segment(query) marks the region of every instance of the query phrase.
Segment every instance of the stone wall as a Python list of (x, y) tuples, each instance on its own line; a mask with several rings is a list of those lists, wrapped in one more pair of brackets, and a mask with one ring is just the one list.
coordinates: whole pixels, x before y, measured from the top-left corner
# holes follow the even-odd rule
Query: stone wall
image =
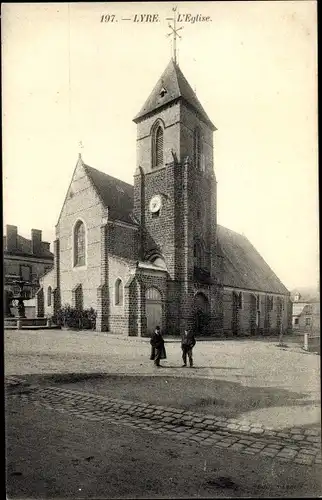
[[(60, 216), (56, 230), (60, 245), (59, 253), (61, 305), (72, 304), (73, 296), (73, 290), (78, 284), (82, 284), (83, 296), (83, 307), (97, 309), (97, 289), (100, 284), (101, 262), (101, 226), (102, 218), (105, 213), (102, 204), (86, 174), (81, 160), (79, 160), (72, 179)], [(73, 259), (74, 243), (74, 227), (79, 219), (84, 223), (86, 232), (86, 265), (79, 267), (74, 265)]]
[[(109, 273), (109, 282), (108, 286), (109, 292), (109, 301), (110, 305), (109, 310), (109, 331), (117, 333), (128, 334), (129, 325), (128, 324), (127, 311), (129, 296), (126, 295), (126, 286), (131, 276), (135, 271), (135, 261), (129, 261), (115, 256), (109, 255), (108, 257)], [(115, 294), (116, 284), (120, 281), (123, 299), (119, 304), (116, 303)]]

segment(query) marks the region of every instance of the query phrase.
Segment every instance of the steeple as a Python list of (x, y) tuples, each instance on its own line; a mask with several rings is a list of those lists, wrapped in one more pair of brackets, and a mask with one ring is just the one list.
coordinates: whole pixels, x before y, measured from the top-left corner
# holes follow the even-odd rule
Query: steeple
[(140, 111), (135, 117), (133, 121), (138, 124), (142, 119), (159, 111), (173, 102), (181, 100), (190, 108), (194, 110), (202, 121), (204, 121), (214, 132), (216, 128), (209, 118), (190, 85), (183, 74), (177, 63), (172, 58)]

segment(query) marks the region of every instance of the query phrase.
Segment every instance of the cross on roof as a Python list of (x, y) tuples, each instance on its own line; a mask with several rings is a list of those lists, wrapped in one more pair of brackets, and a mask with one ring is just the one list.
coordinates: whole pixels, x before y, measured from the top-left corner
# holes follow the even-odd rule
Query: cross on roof
[(81, 158), (82, 149), (84, 149), (84, 146), (82, 141), (80, 141), (78, 142), (79, 152), (79, 158)]
[(166, 37), (173, 36), (173, 59), (176, 64), (177, 61), (177, 56), (176, 41), (178, 36), (181, 40), (181, 37), (178, 33), (178, 31), (183, 29), (183, 27), (176, 28), (176, 15), (177, 7), (173, 7), (172, 10), (174, 14), (173, 13), (173, 18), (171, 18), (173, 25), (169, 23), (168, 25), (171, 30), (171, 32)]

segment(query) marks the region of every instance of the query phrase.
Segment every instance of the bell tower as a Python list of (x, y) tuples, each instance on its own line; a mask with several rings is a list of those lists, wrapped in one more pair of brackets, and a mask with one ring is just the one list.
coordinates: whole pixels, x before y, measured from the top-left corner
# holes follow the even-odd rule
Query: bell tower
[(162, 257), (168, 270), (167, 329), (175, 333), (185, 328), (194, 326), (194, 298), (200, 288), (208, 303), (209, 318), (211, 316), (215, 299), (216, 267), (216, 182), (213, 167), (213, 133), (216, 129), (198, 99), (175, 60), (171, 60), (140, 111), (133, 120), (137, 125), (137, 167), (134, 178), (134, 214), (140, 225), (140, 259), (152, 262), (155, 257)]

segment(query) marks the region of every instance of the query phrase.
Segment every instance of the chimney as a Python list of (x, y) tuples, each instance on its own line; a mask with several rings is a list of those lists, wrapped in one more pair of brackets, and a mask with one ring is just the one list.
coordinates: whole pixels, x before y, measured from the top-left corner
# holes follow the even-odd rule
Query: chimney
[(31, 229), (31, 252), (34, 254), (41, 254), (42, 247), (41, 243), (42, 237), (42, 231), (37, 229)]
[(6, 225), (6, 247), (7, 251), (11, 252), (17, 250), (17, 226), (10, 225)]
[(49, 251), (50, 251), (50, 243), (48, 242), (42, 242), (42, 246), (44, 250)]

